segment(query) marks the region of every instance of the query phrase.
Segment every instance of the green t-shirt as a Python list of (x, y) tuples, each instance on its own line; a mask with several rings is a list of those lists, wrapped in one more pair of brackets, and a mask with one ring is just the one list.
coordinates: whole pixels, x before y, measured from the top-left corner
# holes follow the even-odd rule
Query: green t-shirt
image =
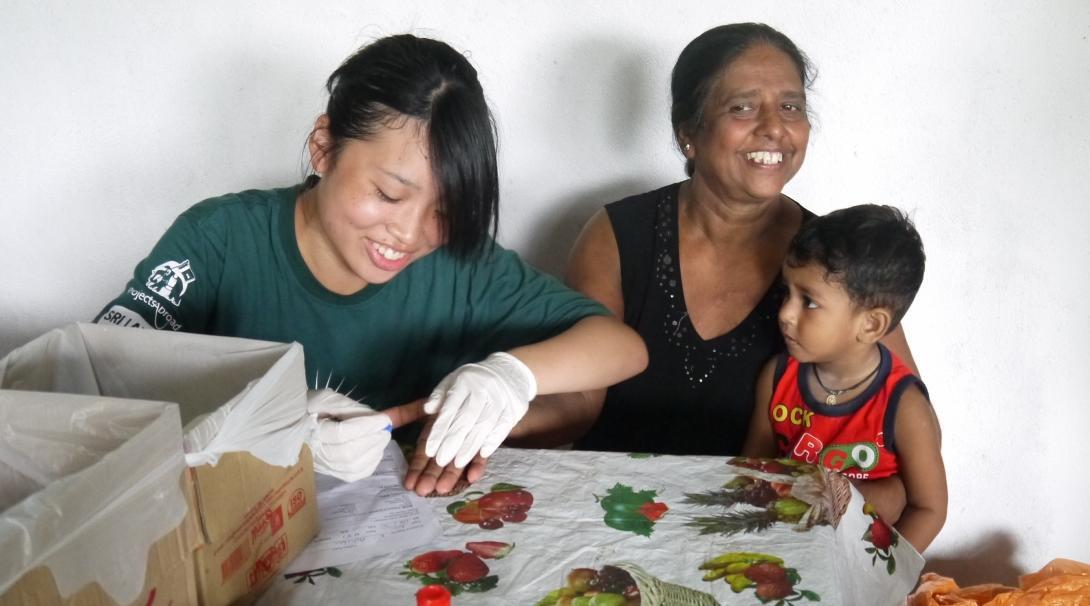
[(138, 267), (124, 292), (101, 311), (96, 322), (285, 342), (298, 341), (304, 348), (309, 388), (328, 386), (379, 409), (425, 397), (444, 375), (461, 364), (481, 360), (488, 354), (553, 337), (584, 317), (607, 314), (606, 309), (521, 261), (516, 254), (497, 245), (491, 253), (472, 261), (455, 260), (443, 247), (412, 263), (387, 284), (371, 284), (353, 295), (338, 295), (324, 288), (306, 267), (295, 240), (294, 211), (297, 187), (272, 190), (251, 190), (203, 201), (182, 213)]

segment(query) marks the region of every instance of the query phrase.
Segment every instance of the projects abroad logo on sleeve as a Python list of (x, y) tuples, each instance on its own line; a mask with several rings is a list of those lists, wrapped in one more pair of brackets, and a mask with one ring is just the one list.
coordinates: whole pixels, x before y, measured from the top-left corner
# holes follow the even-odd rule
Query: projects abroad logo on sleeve
[(195, 281), (195, 276), (188, 259), (180, 261), (167, 261), (154, 268), (146, 282), (147, 288), (170, 302), (176, 307), (181, 304), (181, 299), (190, 285)]

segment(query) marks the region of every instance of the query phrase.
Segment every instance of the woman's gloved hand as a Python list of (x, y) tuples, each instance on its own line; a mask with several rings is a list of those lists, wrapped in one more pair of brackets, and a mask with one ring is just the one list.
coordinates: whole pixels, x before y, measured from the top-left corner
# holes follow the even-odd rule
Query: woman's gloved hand
[(446, 376), (433, 391), (424, 406), (425, 413), (438, 415), (432, 427), (425, 446), (426, 456), (433, 457), (438, 465), (445, 466), (453, 459), (456, 468), (464, 468), (478, 452), (484, 457), (490, 456), (502, 443), (512, 429), (528, 410), (529, 402), (536, 396), (537, 384), (534, 375), (526, 365), (509, 353), (499, 352), (491, 355), (482, 362), (462, 365)]
[(392, 423), (389, 417), (330, 389), (307, 392), (308, 413), (315, 415), (317, 424), (308, 441), (313, 455), (315, 472), (330, 475), (347, 482), (351, 482), (371, 475), (382, 459), (384, 451), (391, 438)]

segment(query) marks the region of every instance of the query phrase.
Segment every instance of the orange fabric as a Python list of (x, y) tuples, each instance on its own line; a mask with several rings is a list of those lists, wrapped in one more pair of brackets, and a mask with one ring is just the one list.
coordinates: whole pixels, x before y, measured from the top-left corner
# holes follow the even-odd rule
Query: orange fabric
[(985, 584), (959, 588), (954, 580), (934, 573), (924, 573), (917, 591), (908, 597), (907, 606), (1090, 606), (1090, 565), (1066, 559), (1054, 559), (1037, 572), (1020, 576), (1018, 589), (997, 584)]

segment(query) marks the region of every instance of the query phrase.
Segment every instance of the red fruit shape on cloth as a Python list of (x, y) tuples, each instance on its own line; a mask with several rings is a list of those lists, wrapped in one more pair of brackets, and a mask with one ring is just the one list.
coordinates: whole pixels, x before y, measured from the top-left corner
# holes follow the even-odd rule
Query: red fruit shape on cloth
[(476, 524), (492, 516), (483, 514), (477, 502), (475, 501), (468, 501), (453, 512), (452, 517), (459, 522), (470, 524)]
[(477, 542), (469, 542), (465, 544), (467, 550), (483, 559), (501, 559), (510, 553), (514, 545), (502, 542), (494, 541), (481, 541)]
[(500, 519), (507, 522), (520, 523), (526, 520), (528, 516), (525, 512), (521, 511), (510, 511), (502, 515)]
[(523, 490), (510, 490), (506, 491), (491, 492), (480, 497), (477, 502), (482, 511), (489, 512), (497, 515), (501, 515), (510, 511), (527, 511), (532, 505), (534, 500), (533, 496), (530, 492)]
[(755, 592), (757, 597), (763, 601), (769, 601), (775, 599), (780, 599), (788, 596), (793, 593), (793, 587), (785, 578), (782, 582), (758, 584)]
[(438, 550), (424, 553), (413, 558), (410, 562), (410, 568), (417, 573), (426, 574), (434, 573), (443, 570), (453, 558), (462, 554), (460, 550)]
[(461, 553), (449, 562), (446, 568), (447, 579), (459, 583), (469, 583), (482, 579), (488, 574), (489, 570), (488, 566), (476, 555), (472, 553)]
[(748, 579), (759, 585), (764, 584), (774, 584), (786, 582), (787, 576), (786, 570), (780, 565), (772, 562), (765, 562), (752, 565), (745, 570), (743, 574)]
[(730, 464), (736, 466), (755, 470), (759, 469), (760, 461), (757, 459), (745, 457), (733, 457), (727, 462)]
[(468, 524), (476, 524), (485, 529), (491, 530), (503, 527), (505, 522), (523, 522), (527, 517), (526, 512), (531, 508), (534, 499), (531, 493), (513, 485), (497, 484), (491, 492), (479, 497), (455, 502), (448, 505), (447, 510), (455, 520)]
[(735, 466), (746, 468), (768, 473), (779, 474), (785, 474), (790, 472), (791, 468), (781, 462), (774, 460), (770, 460), (748, 457), (734, 457), (727, 462)]
[(778, 497), (786, 497), (791, 496), (793, 485), (789, 484), (772, 482), (770, 485), (775, 492)]
[(745, 486), (742, 490), (742, 501), (754, 506), (763, 508), (781, 496), (772, 483), (762, 480), (757, 480), (752, 483)]
[(870, 526), (871, 542), (880, 550), (887, 550), (892, 543), (893, 536), (891, 528), (884, 522), (881, 519), (875, 518)]
[(656, 521), (662, 517), (669, 509), (665, 503), (657, 502), (648, 502), (640, 506), (637, 511), (646, 518), (651, 521)]
[(761, 462), (758, 466), (759, 470), (767, 473), (778, 474), (785, 474), (790, 472), (791, 468), (781, 462), (774, 460), (767, 460)]

